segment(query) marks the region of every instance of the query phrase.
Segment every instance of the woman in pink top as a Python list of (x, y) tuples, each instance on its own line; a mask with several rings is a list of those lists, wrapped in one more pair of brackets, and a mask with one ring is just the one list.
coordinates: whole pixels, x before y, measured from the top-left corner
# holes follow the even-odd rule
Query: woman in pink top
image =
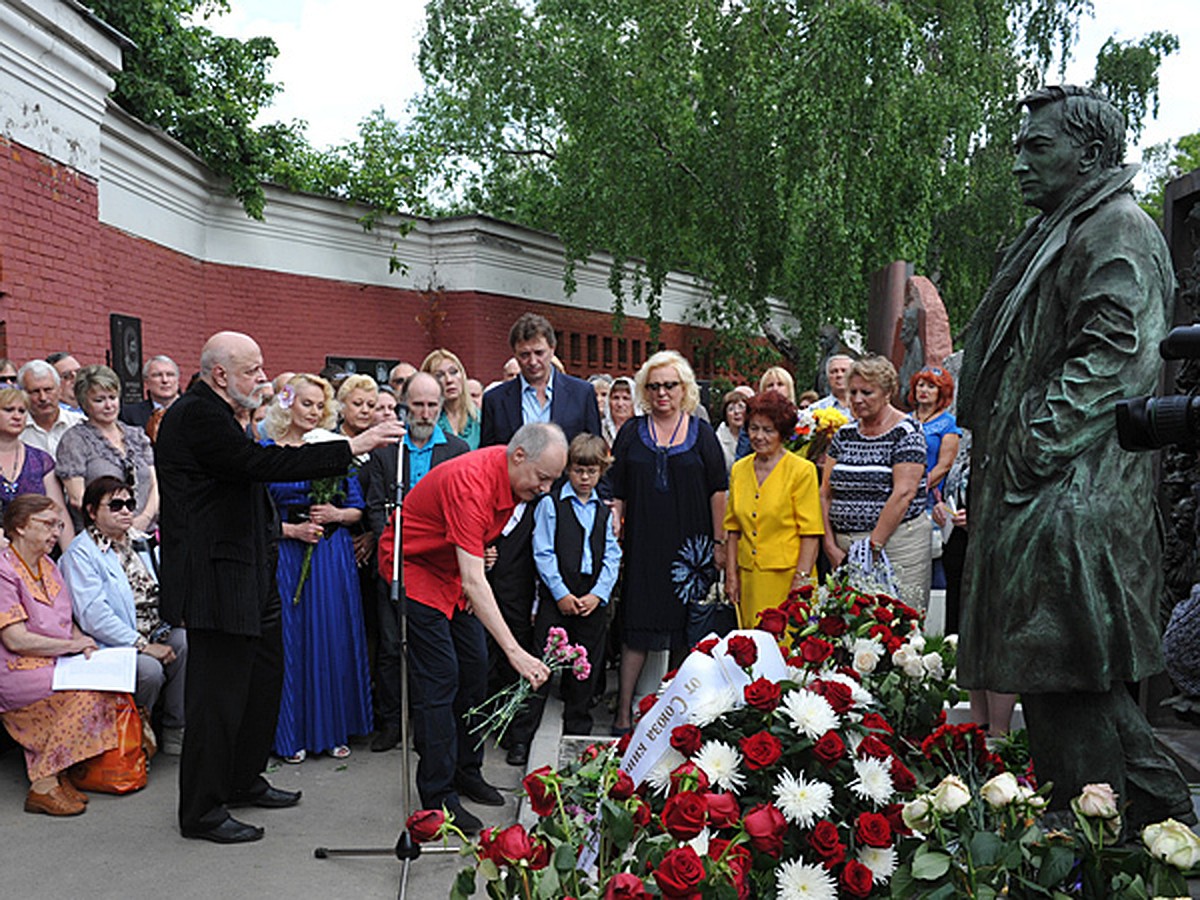
[(47, 556), (65, 525), (65, 511), (45, 495), (28, 494), (16, 497), (5, 507), (3, 523), (10, 545), (0, 553), (0, 718), (13, 739), (24, 747), (31, 787), (25, 802), (25, 811), (53, 815), (76, 815), (85, 811), (87, 798), (72, 785), (65, 772), (71, 765), (116, 747), (116, 694), (87, 691), (51, 691), (55, 657), (96, 650), (96, 644), (73, 623), (71, 598), (58, 570)]

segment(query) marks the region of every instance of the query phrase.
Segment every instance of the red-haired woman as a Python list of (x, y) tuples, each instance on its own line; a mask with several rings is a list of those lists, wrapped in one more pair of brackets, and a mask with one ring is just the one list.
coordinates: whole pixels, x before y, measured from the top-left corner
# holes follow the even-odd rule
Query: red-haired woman
[(954, 396), (954, 381), (949, 372), (937, 367), (924, 367), (911, 377), (908, 400), (924, 432), (926, 443), (927, 508), (931, 509), (940, 497), (940, 490), (959, 449), (961, 433), (949, 408)]
[(747, 402), (746, 427), (753, 453), (734, 462), (731, 472), (725, 518), (726, 538), (726, 592), (738, 609), (741, 628), (756, 627), (761, 610), (780, 605), (791, 590), (810, 583), (824, 529), (816, 468), (808, 459), (788, 451), (782, 443), (794, 430), (797, 411), (795, 405), (780, 393), (768, 391), (756, 395)]

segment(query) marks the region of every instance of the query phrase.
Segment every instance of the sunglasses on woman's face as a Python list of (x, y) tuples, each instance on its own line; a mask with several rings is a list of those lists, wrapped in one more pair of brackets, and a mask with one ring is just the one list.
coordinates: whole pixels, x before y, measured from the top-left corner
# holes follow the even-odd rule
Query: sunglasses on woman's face
[(136, 500), (130, 496), (126, 498), (114, 498), (109, 500), (107, 504), (108, 509), (115, 513), (125, 509), (133, 513), (136, 508)]

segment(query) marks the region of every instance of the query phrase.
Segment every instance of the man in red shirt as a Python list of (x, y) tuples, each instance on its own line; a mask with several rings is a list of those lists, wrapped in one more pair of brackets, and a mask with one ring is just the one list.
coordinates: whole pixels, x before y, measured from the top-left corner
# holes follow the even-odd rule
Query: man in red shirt
[[(483, 822), (461, 807), (459, 793), (485, 805), (503, 805), (503, 796), (481, 776), (482, 752), (477, 735), (470, 735), (466, 711), (485, 700), (487, 664), (485, 627), (503, 651), (513, 669), (536, 689), (546, 681), (550, 672), (544, 663), (521, 648), (505, 623), (485, 575), (484, 547), (499, 536), (518, 506), (547, 493), (566, 465), (567, 443), (558, 425), (538, 423), (520, 427), (507, 446), (488, 447), (451, 459), (430, 470), (403, 502), (404, 585), (407, 597), (410, 703), (415, 743), (419, 758), (416, 780), (423, 808), (445, 807), (454, 814), (456, 823), (466, 834), (480, 830)], [(385, 578), (391, 578), (393, 525), (390, 521), (379, 541), (379, 567)]]

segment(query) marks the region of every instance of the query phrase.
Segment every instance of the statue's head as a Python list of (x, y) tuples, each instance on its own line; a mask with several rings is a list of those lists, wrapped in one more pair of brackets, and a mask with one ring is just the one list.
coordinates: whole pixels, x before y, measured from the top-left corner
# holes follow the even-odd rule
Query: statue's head
[(1026, 203), (1048, 213), (1053, 212), (1080, 183), (1090, 179), (1104, 169), (1118, 167), (1124, 157), (1125, 135), (1125, 119), (1118, 109), (1103, 95), (1089, 88), (1066, 85), (1045, 87), (1023, 98), (1020, 104), (1028, 110), (1017, 136), (1016, 157), (1013, 168)]

